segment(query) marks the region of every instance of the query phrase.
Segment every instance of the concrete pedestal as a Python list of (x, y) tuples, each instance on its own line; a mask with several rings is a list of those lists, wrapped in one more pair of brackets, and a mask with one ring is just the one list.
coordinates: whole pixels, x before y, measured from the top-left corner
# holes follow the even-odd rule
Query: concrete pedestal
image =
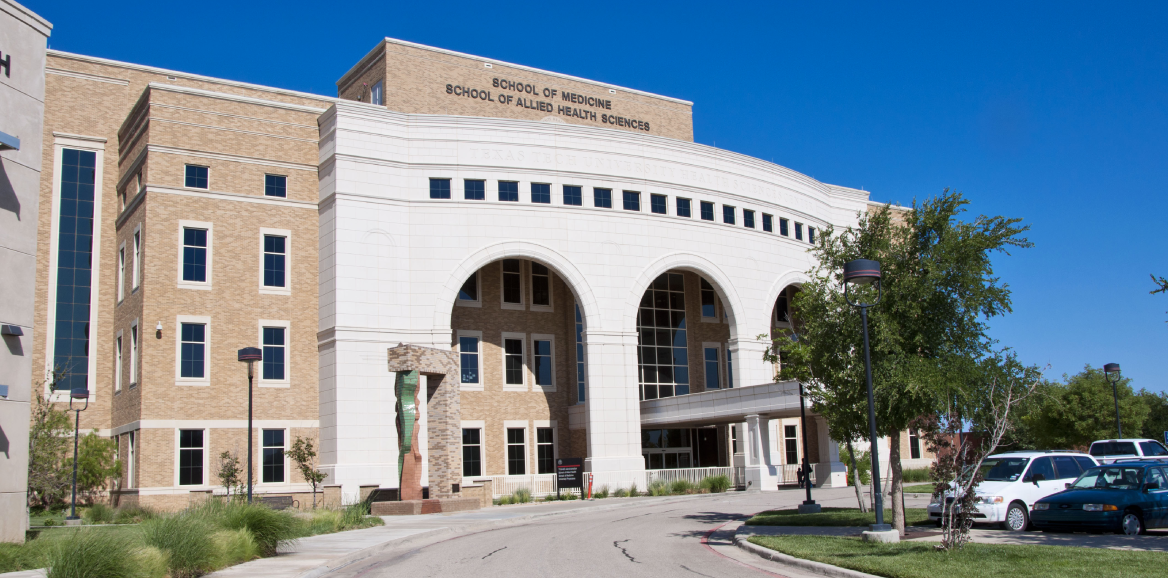
[(821, 505), (817, 503), (803, 503), (798, 506), (798, 513), (803, 514), (820, 513), (822, 509)]
[(899, 543), (900, 539), (900, 535), (898, 531), (894, 530), (885, 530), (883, 531), (866, 531), (862, 532), (862, 539), (867, 542), (892, 543)]

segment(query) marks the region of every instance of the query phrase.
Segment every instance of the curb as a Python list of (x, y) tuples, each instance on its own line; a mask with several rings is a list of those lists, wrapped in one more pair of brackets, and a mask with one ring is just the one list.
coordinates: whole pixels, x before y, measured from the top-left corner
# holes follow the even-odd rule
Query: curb
[(765, 559), (778, 563), (799, 568), (805, 570), (834, 578), (884, 578), (878, 576), (853, 570), (847, 569), (824, 563), (816, 562), (795, 557), (751, 543), (746, 539), (750, 536), (739, 534), (736, 529), (733, 543), (739, 548)]
[[(625, 508), (637, 504), (614, 503), (551, 512), (537, 513), (513, 518), (473, 523), (457, 528), (447, 527), (439, 528), (388, 541), (360, 550), (330, 561), (325, 564), (298, 574), (295, 578), (318, 578), (391, 549), (422, 541), (444, 534), (449, 534), (453, 537), (511, 525), (516, 525), (548, 517), (586, 512), (588, 513)], [(700, 494), (663, 497), (658, 501), (650, 502), (646, 500), (638, 503), (669, 503), (724, 495), (720, 494)]]

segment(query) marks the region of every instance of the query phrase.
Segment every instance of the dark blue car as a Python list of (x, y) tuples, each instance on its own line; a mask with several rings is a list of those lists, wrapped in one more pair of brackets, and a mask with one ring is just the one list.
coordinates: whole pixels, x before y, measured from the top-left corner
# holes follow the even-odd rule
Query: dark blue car
[(1031, 514), (1031, 521), (1034, 527), (1044, 530), (1061, 530), (1112, 531), (1129, 535), (1141, 534), (1148, 528), (1168, 527), (1168, 467), (1158, 462), (1132, 461), (1097, 466), (1086, 470), (1064, 490), (1039, 500), (1034, 504)]

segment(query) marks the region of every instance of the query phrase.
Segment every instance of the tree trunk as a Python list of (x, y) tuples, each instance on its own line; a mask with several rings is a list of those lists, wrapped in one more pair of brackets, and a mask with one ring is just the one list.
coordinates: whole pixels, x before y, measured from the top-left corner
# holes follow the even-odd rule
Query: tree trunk
[(901, 452), (900, 448), (901, 432), (896, 430), (890, 436), (889, 466), (890, 472), (890, 490), (889, 494), (893, 516), (893, 526), (902, 536), (905, 532), (905, 515), (903, 503), (903, 494), (902, 471), (900, 460)]
[(860, 512), (868, 512), (867, 506), (863, 500), (862, 493), (862, 488), (860, 475), (856, 463), (855, 454), (851, 440), (848, 440), (846, 446), (850, 460), (851, 474), (858, 504)]

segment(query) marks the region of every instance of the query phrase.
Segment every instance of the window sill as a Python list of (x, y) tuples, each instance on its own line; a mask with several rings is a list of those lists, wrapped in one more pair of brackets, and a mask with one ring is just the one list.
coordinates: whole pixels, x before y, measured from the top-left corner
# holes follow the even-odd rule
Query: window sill
[(460, 383), (460, 391), (485, 391), (483, 384), (465, 383)]
[(259, 290), (259, 294), (274, 295), (291, 295), (291, 291), (290, 288), (261, 287)]
[(530, 388), (525, 384), (505, 384), (503, 387), (503, 391), (508, 392), (529, 392)]
[(262, 380), (262, 379), (257, 383), (258, 387), (265, 388), (290, 388), (290, 381)]
[(178, 386), (188, 386), (203, 387), (210, 386), (210, 378), (202, 379), (176, 378), (175, 385)]
[(193, 282), (179, 281), (177, 285), (178, 289), (210, 290), (212, 290), (212, 284), (208, 282)]
[(720, 319), (716, 317), (701, 317), (700, 320), (701, 322), (712, 323), (722, 323), (721, 319)]
[(554, 307), (550, 305), (531, 305), (531, 312), (554, 312)]
[(540, 391), (544, 393), (553, 393), (557, 391), (556, 385), (551, 385), (546, 386), (538, 385), (534, 386)]
[(501, 302), (501, 309), (508, 310), (519, 310), (521, 311), (526, 310), (526, 305), (523, 303), (513, 303)]
[(476, 301), (456, 300), (455, 305), (464, 307), (481, 308), (482, 306), (481, 301)]

